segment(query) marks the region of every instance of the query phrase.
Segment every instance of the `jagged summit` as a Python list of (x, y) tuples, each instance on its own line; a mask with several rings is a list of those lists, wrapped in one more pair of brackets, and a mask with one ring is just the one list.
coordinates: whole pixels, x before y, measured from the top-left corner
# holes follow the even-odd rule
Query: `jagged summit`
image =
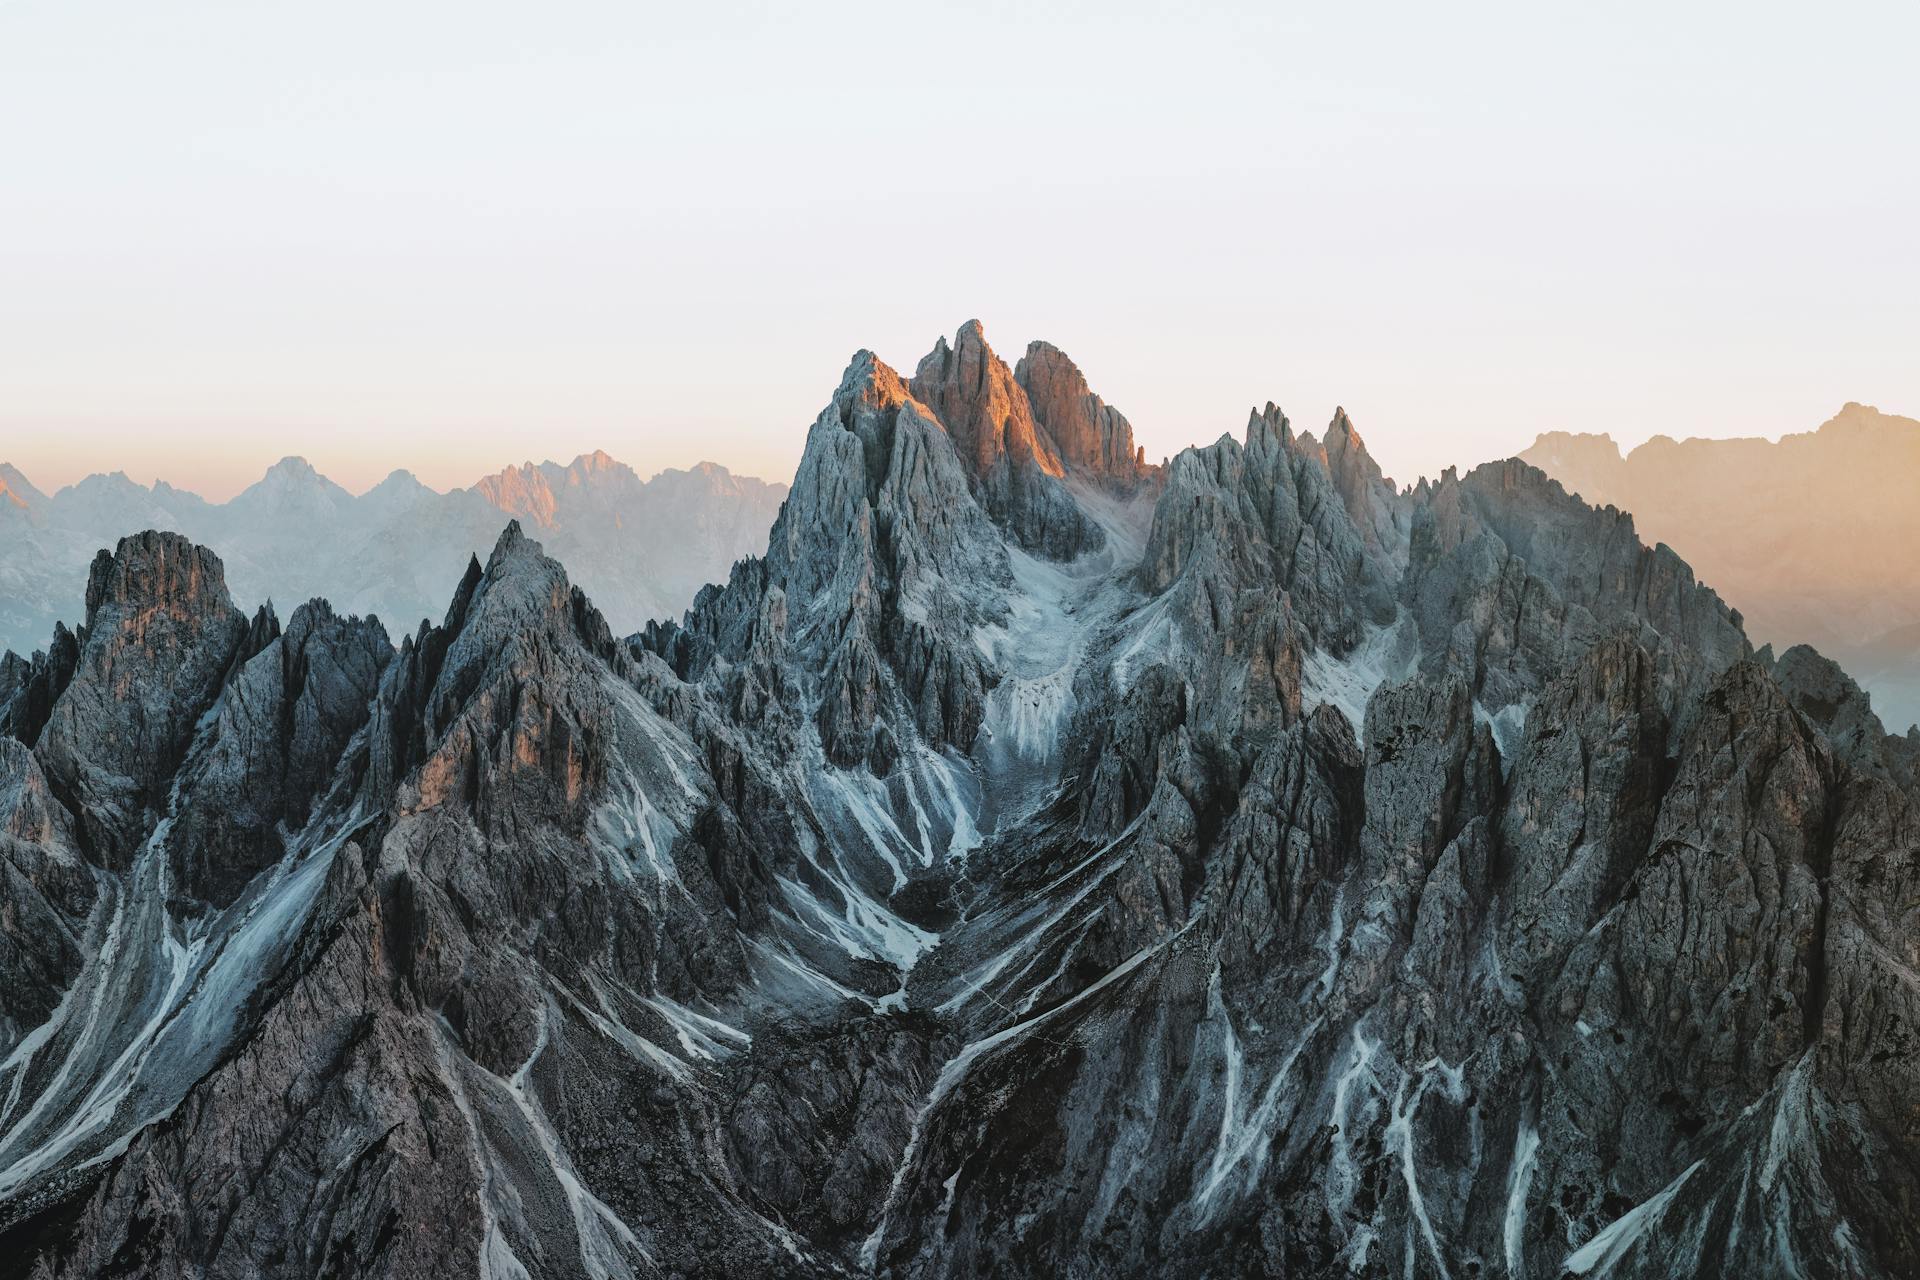
[(176, 534), (129, 537), (91, 573), (88, 621), (0, 675), (0, 1233), (37, 1274), (492, 1276), (1635, 1275), (1908, 1275), (1920, 1264), (1911, 937), (1920, 866), (1920, 734), (1891, 737), (1846, 671), (1809, 649), (1752, 650), (1738, 614), (1621, 509), (1590, 506), (1533, 465), (1509, 459), (1396, 491), (1343, 411), (1316, 437), (1269, 404), (1233, 434), (1128, 481), (1122, 424), (1047, 347), (1010, 372), (970, 324), (905, 379), (863, 350), (820, 410), (771, 533), (675, 622), (617, 641), (557, 544), (619, 509), (555, 480), (552, 530), (482, 502), (488, 527), (431, 585), (438, 622), (385, 628), (324, 601), (247, 615), (227, 597), (223, 557)]
[(1056, 451), (1037, 432), (1026, 396), (1007, 367), (986, 343), (982, 326), (974, 319), (958, 329), (952, 346), (942, 336), (916, 369), (913, 382), (916, 393), (937, 414), (953, 436), (962, 459), (976, 476), (986, 476), (1004, 463), (1057, 478), (1065, 472)]
[(1044, 341), (1033, 341), (1014, 370), (1015, 379), (1028, 396), (1036, 422), (1061, 459), (1063, 468), (1129, 492), (1151, 474), (1142, 449), (1134, 444), (1132, 429), (1126, 418), (1092, 392), (1079, 368), (1058, 348)]
[(512, 561), (523, 561), (541, 557), (542, 552), (539, 544), (526, 537), (517, 519), (510, 519), (504, 527), (489, 557), (488, 572), (492, 573), (496, 566)]
[(909, 385), (912, 396), (928, 407), (953, 438), (977, 499), (995, 521), (1006, 527), (1023, 547), (1054, 559), (1066, 559), (1103, 546), (1105, 531), (1082, 512), (1062, 482), (1067, 470), (1051, 439), (1037, 428), (1027, 395), (1008, 367), (986, 343), (980, 323), (973, 320), (959, 330), (951, 347), (943, 337), (919, 364)]

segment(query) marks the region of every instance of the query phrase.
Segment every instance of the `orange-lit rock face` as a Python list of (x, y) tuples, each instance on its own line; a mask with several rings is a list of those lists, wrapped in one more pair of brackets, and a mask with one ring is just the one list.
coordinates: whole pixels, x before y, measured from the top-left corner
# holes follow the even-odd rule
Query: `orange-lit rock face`
[(1070, 471), (1127, 487), (1137, 482), (1147, 472), (1143, 452), (1134, 446), (1132, 428), (1125, 417), (1094, 394), (1080, 370), (1066, 354), (1046, 341), (1034, 341), (1013, 373), (1030, 404), (1033, 417)]
[(1029, 398), (1006, 364), (988, 347), (978, 321), (970, 321), (959, 330), (951, 346), (943, 337), (918, 366), (909, 388), (914, 398), (929, 409), (952, 438), (975, 495), (989, 515), (1027, 549), (1054, 559), (1067, 559), (1104, 544), (1104, 535), (1067, 496), (1062, 482), (1068, 471), (1052, 441), (1036, 424)]
[[(1128, 433), (1061, 355), (1038, 347), (1012, 379), (969, 325), (914, 390), (863, 350), (817, 418), (771, 538), (683, 616), (626, 641), (518, 521), (466, 567), (442, 616), (390, 645), (383, 627), (311, 600), (282, 629), (223, 604), (219, 562), (177, 538), (130, 539), (95, 572), (88, 625), (31, 660), (0, 656), (0, 1048), (18, 1072), (0, 1154), (0, 1209), (26, 1212), (44, 1275), (354, 1272), (765, 1275), (1050, 1276), (1092, 1257), (1104, 1273), (1254, 1275), (1408, 1267), (1425, 1273), (1614, 1274), (1827, 1275), (1918, 1275), (1914, 941), (1920, 934), (1920, 740), (1882, 736), (1846, 673), (1805, 650), (1757, 659), (1732, 613), (1679, 558), (1517, 460), (1397, 491), (1341, 413), (1316, 437), (1272, 407), (1123, 492)], [(571, 480), (614, 467), (597, 457), (543, 471), (570, 525)], [(1087, 556), (1080, 502), (1115, 538)]]
[(554, 521), (556, 499), (550, 485), (533, 464), (527, 463), (517, 467), (509, 467), (496, 475), (485, 477), (474, 486), (490, 503), (513, 516), (539, 528), (552, 528)]
[(1037, 431), (1029, 399), (1008, 367), (987, 344), (977, 319), (960, 328), (951, 347), (943, 337), (917, 367), (911, 386), (913, 395), (931, 408), (955, 440), (963, 461), (978, 475), (988, 474), (1006, 457), (1019, 466), (1032, 466), (1055, 478), (1066, 473), (1059, 456)]

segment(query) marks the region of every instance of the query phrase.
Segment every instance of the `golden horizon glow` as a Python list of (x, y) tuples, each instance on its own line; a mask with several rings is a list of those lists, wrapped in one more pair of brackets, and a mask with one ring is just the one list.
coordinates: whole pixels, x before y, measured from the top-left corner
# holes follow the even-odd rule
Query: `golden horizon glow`
[(1271, 400), (1316, 432), (1343, 403), (1384, 469), (1401, 481), (1521, 450), (1542, 430), (1605, 431), (1628, 447), (1654, 434), (1771, 437), (1814, 428), (1850, 399), (1920, 413), (1919, 167), (1906, 163), (1919, 10), (1841, 5), (1806, 14), (1694, 8), (1285, 10), (1259, 4), (972, 6), (961, 24), (944, 11), (880, 5), (639, 7), (571, 0), (538, 14), (500, 3), (334, 6), (323, 22), (288, 10), (200, 0), (180, 7), (0, 5), (0, 166), (0, 453), (48, 491), (102, 469), (228, 495), (289, 453), (358, 491), (400, 466), (445, 489), (520, 460), (606, 450), (644, 473), (705, 459), (774, 481), (788, 479), (809, 425), (854, 349), (868, 346), (902, 370), (971, 315), (1011, 362), (1032, 338), (1054, 341), (1129, 420), (1151, 460), (1244, 428), (1247, 407)]

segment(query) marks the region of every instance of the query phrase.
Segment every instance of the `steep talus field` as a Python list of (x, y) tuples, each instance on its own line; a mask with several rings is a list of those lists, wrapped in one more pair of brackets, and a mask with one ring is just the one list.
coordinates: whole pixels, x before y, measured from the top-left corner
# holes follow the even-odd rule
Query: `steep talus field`
[(537, 497), (456, 582), (440, 622), (401, 636), (318, 599), (279, 619), (232, 604), (220, 556), (174, 533), (140, 533), (93, 562), (84, 623), (0, 672), (0, 1258), (38, 1277), (1429, 1276), (1908, 1276), (1920, 1269), (1920, 738), (1888, 736), (1849, 677), (1811, 649), (1755, 653), (1736, 615), (1676, 555), (1517, 460), (1401, 490), (1383, 476), (1344, 412), (1315, 436), (1269, 405), (1233, 435), (1154, 467), (1064, 354), (1039, 342), (1010, 370), (971, 323), (904, 376), (861, 351), (821, 413), (767, 543), (673, 621), (622, 640), (534, 535)]

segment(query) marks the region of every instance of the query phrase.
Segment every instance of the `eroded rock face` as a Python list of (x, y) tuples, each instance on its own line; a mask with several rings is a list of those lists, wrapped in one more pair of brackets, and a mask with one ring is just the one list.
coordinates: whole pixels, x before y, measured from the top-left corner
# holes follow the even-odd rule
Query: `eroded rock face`
[(1606, 435), (1543, 434), (1521, 456), (1597, 507), (1610, 504), (1634, 513), (1644, 540), (1670, 544), (1746, 616), (1749, 635), (1780, 648), (1810, 643), (1839, 662), (1872, 693), (1874, 710), (1898, 734), (1920, 721), (1920, 524), (1910, 494), (1920, 459), (1920, 422), (1850, 401), (1818, 428), (1768, 439), (1653, 438), (1625, 453)]
[[(389, 645), (381, 628), (310, 602), (281, 626), (231, 609), (206, 553), (154, 534), (106, 561), (76, 654), (0, 666), (0, 708), (41, 734), (0, 738), (0, 1232), (37, 1274), (502, 1276), (1767, 1275), (1901, 1276), (1914, 1272), (1920, 843), (1913, 739), (1885, 736), (1855, 684), (1812, 651), (1752, 654), (1735, 616), (1675, 558), (1521, 466), (1395, 491), (1342, 413), (1317, 441), (1268, 408), (1239, 439), (1183, 453), (1159, 482), (1120, 467), (1123, 424), (1045, 347), (1009, 376), (971, 328), (911, 385), (863, 351), (818, 419), (770, 544), (676, 622), (624, 640), (517, 523), (453, 587), (445, 618)], [(1097, 555), (1048, 548), (983, 478), (1028, 467), (1101, 536)]]
[(71, 681), (79, 662), (80, 640), (61, 623), (56, 623), (49, 647), (25, 659), (10, 651), (0, 656), (0, 732), (30, 746), (36, 742), (51, 713), (53, 705)]
[(1045, 341), (1034, 341), (1014, 368), (1015, 379), (1028, 398), (1034, 421), (1052, 445), (1064, 466), (1122, 491), (1131, 491), (1151, 475), (1143, 449), (1134, 444), (1132, 427), (1122, 414), (1093, 393), (1082, 373), (1065, 353)]
[(377, 619), (338, 618), (326, 601), (313, 601), (297, 608), (283, 633), (268, 613), (258, 620), (246, 647), (256, 651), (239, 665), (227, 683), (203, 746), (182, 772), (196, 802), (178, 813), (167, 837), (177, 856), (178, 890), (219, 906), (227, 905), (252, 878), (286, 854), (286, 836), (305, 827), (318, 797), (333, 785), (335, 768), (356, 733), (367, 723), (371, 700), (394, 650)]
[(79, 852), (70, 814), (53, 796), (36, 758), (17, 741), (0, 736), (0, 917), (6, 924), (0, 931), (0, 1045), (11, 1051), (27, 1035), (50, 1018), (83, 962), (87, 921), (101, 889)]
[(1277, 584), (1318, 643), (1342, 655), (1358, 644), (1365, 624), (1384, 625), (1393, 621), (1397, 564), (1405, 559), (1404, 503), (1379, 477), (1377, 466), (1365, 475), (1354, 466), (1362, 448), (1342, 412), (1328, 438), (1339, 446), (1331, 453), (1310, 436), (1296, 435), (1284, 414), (1272, 404), (1250, 416), (1244, 444), (1226, 436), (1209, 448), (1188, 450), (1173, 461), (1165, 491), (1160, 497), (1141, 572), (1143, 585), (1150, 591), (1163, 591), (1200, 563), (1202, 570), (1227, 574), (1231, 586)]
[(220, 558), (176, 535), (150, 532), (123, 539), (113, 554), (99, 553), (88, 582), (85, 639), (72, 677), (53, 705), (36, 747), (53, 787), (68, 798), (90, 856), (108, 869), (123, 870), (166, 804), (166, 784), (182, 760), (199, 717), (210, 706), (247, 634), (247, 621), (226, 596)]
[(980, 323), (973, 320), (959, 330), (951, 346), (943, 337), (917, 367), (910, 387), (914, 397), (928, 406), (949, 431), (981, 505), (1022, 547), (1056, 559), (1066, 559), (1104, 544), (1104, 531), (1083, 513), (1064, 488), (1065, 464), (1052, 436), (1038, 428), (1025, 389), (985, 341)]
[(1591, 509), (1531, 466), (1512, 460), (1482, 466), (1461, 480), (1449, 469), (1437, 486), (1426, 486), (1413, 519), (1408, 571), (1400, 593), (1418, 630), (1424, 663), (1443, 663), (1467, 681), (1489, 710), (1531, 701), (1547, 673), (1557, 672), (1611, 634), (1632, 628), (1655, 659), (1665, 705), (1684, 729), (1692, 703), (1713, 675), (1752, 652), (1738, 617), (1665, 545), (1647, 549), (1633, 534), (1632, 517), (1611, 508)]

